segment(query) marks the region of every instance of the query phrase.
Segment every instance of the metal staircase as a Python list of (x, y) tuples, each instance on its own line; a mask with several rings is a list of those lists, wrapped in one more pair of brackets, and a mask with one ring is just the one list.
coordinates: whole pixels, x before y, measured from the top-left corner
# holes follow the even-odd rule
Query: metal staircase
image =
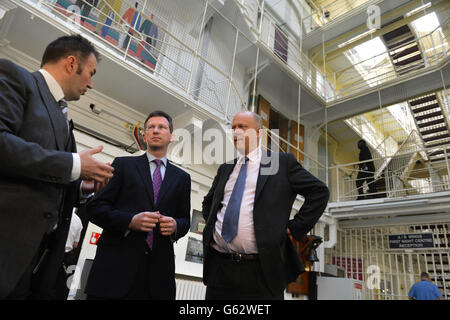
[(416, 162), (422, 159), (421, 153), (416, 150), (420, 149), (420, 137), (417, 131), (412, 131), (401, 145), (393, 156), (386, 158), (375, 174), (375, 182), (374, 182), (378, 195), (374, 198), (383, 197), (395, 197), (407, 195), (417, 194), (418, 192), (408, 181), (411, 171), (414, 169)]
[[(425, 66), (425, 60), (423, 59), (422, 52), (414, 34), (409, 26), (406, 24), (394, 30), (382, 35), (382, 38), (385, 43), (392, 63), (398, 76), (403, 75), (411, 71), (426, 67)], [(400, 17), (388, 23), (390, 24), (402, 19), (402, 17)]]
[[(430, 94), (424, 95), (408, 101), (411, 110), (420, 134), (426, 148), (438, 147), (450, 143), (450, 132), (446, 115), (435, 92)], [(432, 151), (428, 152), (427, 156), (432, 164), (433, 163), (445, 160), (444, 154), (444, 150), (440, 149), (441, 150)], [(447, 158), (450, 153), (450, 149), (447, 149)]]

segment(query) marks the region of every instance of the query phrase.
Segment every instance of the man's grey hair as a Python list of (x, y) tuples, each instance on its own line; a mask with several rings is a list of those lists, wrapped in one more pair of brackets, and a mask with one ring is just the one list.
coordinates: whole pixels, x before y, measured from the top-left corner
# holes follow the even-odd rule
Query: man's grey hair
[(261, 116), (253, 112), (252, 113), (254, 118), (256, 123), (257, 123), (258, 127), (258, 128), (262, 128), (263, 127), (262, 120)]
[(261, 128), (263, 127), (262, 120), (261, 116), (254, 112), (245, 110), (246, 111), (241, 111), (237, 113), (236, 114), (235, 116), (242, 113), (245, 114), (251, 114), (253, 117), (257, 126), (257, 128)]

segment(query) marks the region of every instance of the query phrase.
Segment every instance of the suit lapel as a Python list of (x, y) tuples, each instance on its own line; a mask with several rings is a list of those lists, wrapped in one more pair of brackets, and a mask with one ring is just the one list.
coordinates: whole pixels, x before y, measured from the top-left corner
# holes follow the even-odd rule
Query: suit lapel
[(221, 202), (224, 196), (225, 187), (228, 180), (232, 172), (237, 161), (237, 159), (234, 159), (234, 161), (225, 163), (224, 166), (220, 179), (217, 185), (216, 189), (219, 193), (214, 196), (215, 199), (218, 199), (213, 204), (211, 213), (212, 212), (216, 215), (221, 204)]
[[(255, 193), (255, 203), (258, 198), (267, 180), (273, 173), (269, 175), (266, 168), (270, 168), (272, 163), (271, 162), (271, 155), (264, 151), (262, 151), (262, 156), (259, 171), (258, 176)], [(261, 169), (265, 170), (262, 172), (265, 174), (261, 174)]]
[(137, 158), (139, 158), (137, 162), (136, 163), (138, 171), (142, 178), (144, 182), (145, 188), (148, 194), (152, 207), (153, 209), (154, 199), (152, 181), (150, 170), (150, 167), (146, 153), (141, 156)]
[(39, 90), (41, 96), (50, 118), (58, 150), (65, 150), (65, 143), (67, 136), (67, 132), (66, 121), (47, 85), (44, 78), (40, 72), (34, 72), (32, 74), (36, 80)]

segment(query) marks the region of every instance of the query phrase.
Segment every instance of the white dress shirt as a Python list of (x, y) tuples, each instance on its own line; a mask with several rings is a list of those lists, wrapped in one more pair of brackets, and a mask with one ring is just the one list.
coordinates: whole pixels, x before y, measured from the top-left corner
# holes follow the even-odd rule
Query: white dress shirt
[(247, 165), (247, 173), (240, 210), (237, 235), (229, 244), (221, 237), (222, 228), (225, 212), (240, 170), (241, 169), (244, 157), (240, 157), (237, 162), (225, 186), (221, 209), (217, 214), (217, 219), (213, 236), (215, 242), (211, 246), (220, 252), (229, 253), (236, 252), (246, 254), (253, 254), (258, 253), (255, 236), (254, 229), (253, 212), (256, 188), (262, 154), (260, 148), (257, 148), (248, 154), (249, 161)]
[[(43, 76), (50, 91), (57, 103), (64, 98), (64, 93), (61, 87), (51, 74), (43, 69), (38, 70)], [(73, 165), (71, 173), (70, 181), (74, 181), (80, 178), (81, 170), (81, 163), (80, 156), (76, 153), (72, 153), (73, 159)]]
[(68, 237), (66, 241), (65, 249), (65, 253), (73, 250), (73, 244), (80, 241), (81, 232), (83, 228), (82, 222), (75, 212), (72, 212), (72, 216), (70, 226)]

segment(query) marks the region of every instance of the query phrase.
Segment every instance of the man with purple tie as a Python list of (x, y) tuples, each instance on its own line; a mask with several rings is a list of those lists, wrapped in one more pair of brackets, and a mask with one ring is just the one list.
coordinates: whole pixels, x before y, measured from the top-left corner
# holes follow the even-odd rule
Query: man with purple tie
[(188, 232), (190, 225), (190, 200), (191, 182), (189, 174), (169, 162), (166, 157), (168, 146), (173, 140), (173, 131), (172, 118), (163, 111), (153, 111), (146, 120), (144, 140), (147, 145), (147, 151), (144, 155), (136, 157), (117, 157), (112, 164), (116, 173), (107, 186), (99, 192), (87, 206), (87, 213), (91, 222), (104, 229), (99, 240), (95, 259), (91, 269), (86, 288), (88, 299), (129, 299), (136, 300), (165, 299), (175, 299), (175, 268), (173, 242), (184, 236)]

